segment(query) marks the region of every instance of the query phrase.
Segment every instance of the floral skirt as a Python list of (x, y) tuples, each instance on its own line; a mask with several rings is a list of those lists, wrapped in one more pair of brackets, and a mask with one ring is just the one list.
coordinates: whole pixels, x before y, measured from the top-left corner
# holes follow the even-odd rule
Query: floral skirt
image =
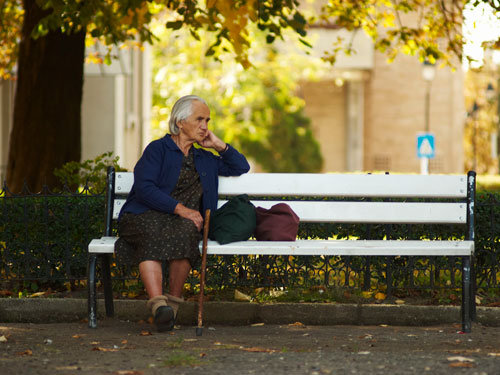
[(168, 261), (187, 258), (193, 268), (200, 257), (199, 244), (203, 236), (192, 221), (177, 215), (149, 210), (141, 214), (124, 213), (119, 223), (118, 233), (120, 237), (115, 245), (115, 253), (119, 262), (127, 264), (137, 264), (146, 260)]

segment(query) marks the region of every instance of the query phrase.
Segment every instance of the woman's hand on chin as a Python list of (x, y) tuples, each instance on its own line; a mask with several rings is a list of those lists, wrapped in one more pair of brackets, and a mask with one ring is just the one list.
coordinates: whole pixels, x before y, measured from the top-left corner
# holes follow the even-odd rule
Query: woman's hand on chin
[(212, 148), (216, 150), (217, 152), (221, 152), (225, 150), (226, 146), (226, 143), (216, 136), (212, 131), (208, 130), (206, 136), (202, 141), (198, 142), (200, 146), (204, 147), (205, 148)]

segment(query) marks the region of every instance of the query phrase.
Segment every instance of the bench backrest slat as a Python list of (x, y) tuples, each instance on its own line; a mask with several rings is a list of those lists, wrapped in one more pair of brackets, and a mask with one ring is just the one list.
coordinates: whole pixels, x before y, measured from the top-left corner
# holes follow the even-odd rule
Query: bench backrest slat
[(343, 197), (382, 197), (463, 198), (467, 196), (466, 184), (467, 177), (463, 175), (379, 175), (357, 174), (295, 174), (273, 173), (249, 173), (236, 178), (232, 177), (219, 177), (219, 195), (231, 195), (246, 194), (255, 196), (278, 195), (287, 196), (291, 195), (300, 196)]
[[(424, 203), (402, 202), (338, 202), (304, 201), (286, 201), (299, 217), (301, 222), (327, 222), (350, 223), (392, 223), (419, 224), (423, 223), (444, 224), (466, 224), (466, 203)], [(281, 201), (251, 201), (257, 207), (269, 208)], [(218, 204), (220, 208), (226, 201), (221, 200)]]
[[(467, 193), (467, 175), (388, 175), (348, 174), (313, 174), (259, 173), (251, 173), (236, 177), (219, 177), (219, 195), (231, 195), (246, 194), (254, 196), (291, 196), (350, 197), (404, 197), (413, 198), (417, 197), (428, 198), (465, 198)], [(133, 172), (118, 172), (116, 175), (115, 194), (128, 194), (133, 184)]]
[[(297, 214), (302, 222), (328, 222), (351, 223), (400, 223), (413, 224), (424, 223), (447, 224), (466, 224), (466, 203), (416, 203), (394, 202), (328, 202), (294, 201), (286, 201)], [(124, 199), (115, 199), (114, 206), (114, 219), (117, 219), (119, 212), (125, 201)], [(255, 206), (268, 208), (281, 201), (251, 201)], [(219, 200), (218, 207), (222, 206), (226, 201)]]
[(117, 172), (116, 174), (115, 185), (115, 194), (121, 195), (125, 195), (129, 193), (131, 190), (133, 185), (134, 179), (134, 177), (133, 172)]
[[(467, 194), (466, 184), (468, 178), (464, 175), (453, 176), (443, 175), (378, 175), (356, 174), (294, 174), (272, 173), (252, 173), (237, 177), (219, 177), (219, 194), (225, 196), (244, 194), (255, 196), (276, 197), (275, 201), (255, 201), (253, 205), (268, 208), (277, 203), (285, 196), (351, 197), (396, 198), (465, 198)], [(427, 203), (407, 202), (364, 202), (287, 201), (303, 222), (314, 222), (417, 223), (466, 223), (466, 203), (449, 203), (431, 202)], [(125, 198), (133, 184), (133, 172), (120, 172), (116, 174), (113, 219), (117, 218)], [(219, 207), (226, 201), (220, 200)]]

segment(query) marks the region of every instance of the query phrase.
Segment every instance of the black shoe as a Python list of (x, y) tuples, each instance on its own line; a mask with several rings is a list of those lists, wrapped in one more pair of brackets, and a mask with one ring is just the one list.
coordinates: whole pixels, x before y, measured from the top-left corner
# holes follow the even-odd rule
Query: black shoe
[(154, 318), (154, 323), (156, 326), (158, 332), (162, 332), (169, 331), (173, 330), (175, 322), (174, 312), (171, 306), (160, 306), (156, 311)]

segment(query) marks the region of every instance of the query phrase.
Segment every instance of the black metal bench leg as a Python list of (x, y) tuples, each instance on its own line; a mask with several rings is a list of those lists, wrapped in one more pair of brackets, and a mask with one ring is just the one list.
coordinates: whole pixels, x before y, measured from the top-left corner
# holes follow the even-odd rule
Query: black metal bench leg
[(97, 255), (93, 254), (89, 255), (88, 268), (88, 278), (87, 282), (88, 292), (88, 322), (89, 328), (97, 328), (97, 306), (96, 283), (96, 271)]
[(463, 257), (462, 284), (462, 331), (466, 333), (470, 333), (471, 331), (472, 313), (471, 308), (472, 304), (471, 297), (472, 292), (471, 281), (471, 261), (470, 257)]
[(476, 321), (477, 316), (476, 307), (476, 292), (477, 288), (476, 281), (475, 260), (475, 255), (471, 256), (471, 317), (472, 321)]
[(110, 256), (106, 254), (101, 257), (102, 278), (103, 280), (104, 294), (105, 302), (106, 316), (110, 317), (114, 317), (114, 308), (113, 299), (111, 278), (110, 269)]

